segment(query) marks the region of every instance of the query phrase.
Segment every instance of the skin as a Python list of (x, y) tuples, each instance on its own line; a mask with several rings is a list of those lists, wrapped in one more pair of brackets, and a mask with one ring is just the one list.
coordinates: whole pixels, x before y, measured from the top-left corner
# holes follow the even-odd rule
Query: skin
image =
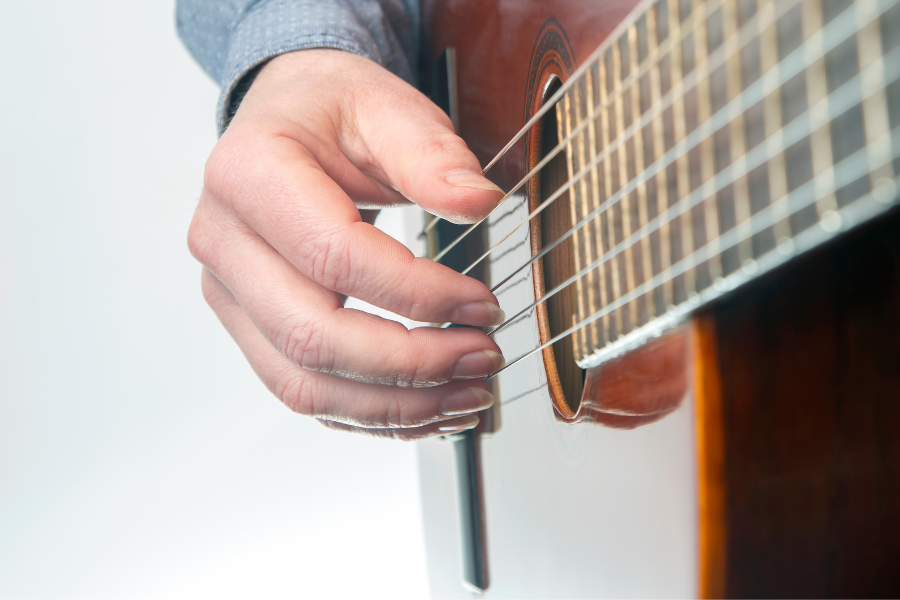
[(395, 322), (343, 307), (343, 296), (355, 297), (414, 320), (485, 326), (499, 324), (505, 318), (495, 297), (483, 284), (424, 258), (419, 258), (371, 225), (378, 208), (414, 203), (432, 213), (458, 223), (473, 223), (489, 213), (502, 197), (502, 191), (482, 176), (479, 162), (457, 135), (445, 114), (411, 86), (369, 60), (336, 50), (307, 50), (276, 56), (260, 72), (206, 163), (203, 190), (188, 234), (189, 251), (203, 264), (202, 285), (204, 296), (262, 381), (291, 410), (314, 417), (333, 429), (407, 441), (472, 428), (479, 422), (476, 413), (494, 402), (481, 378), (503, 365), (499, 347), (479, 329), (408, 329)]

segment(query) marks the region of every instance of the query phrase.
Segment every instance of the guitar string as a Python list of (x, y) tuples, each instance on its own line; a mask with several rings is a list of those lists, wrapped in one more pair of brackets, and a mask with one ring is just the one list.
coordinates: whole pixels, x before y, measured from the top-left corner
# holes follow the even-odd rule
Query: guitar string
[[(840, 21), (836, 19), (816, 35), (824, 38), (824, 43), (813, 36), (772, 69), (766, 73), (683, 140), (580, 221), (524, 264), (518, 267), (490, 290), (495, 291), (518, 273), (544, 256), (550, 251), (622, 198), (689, 151), (717, 130), (799, 73), (809, 64), (820, 58), (855, 33), (854, 28), (845, 24), (849, 22), (849, 17)], [(465, 273), (508, 238), (515, 231), (542, 211), (601, 162), (606, 155), (602, 154), (577, 173), (507, 234), (463, 273)], [(610, 152), (619, 146), (625, 137), (624, 131), (615, 144), (609, 147)], [(881, 6), (897, 4), (897, 0), (882, 0)], [(442, 327), (447, 328), (451, 323), (443, 323)], [(809, 52), (809, 48), (817, 48), (816, 52)], [(842, 31), (840, 25), (848, 31)], [(780, 130), (773, 135), (780, 135)]]
[[(697, 140), (686, 150), (679, 154), (675, 151), (698, 137), (692, 134), (656, 161), (658, 162), (669, 156), (669, 161), (658, 167), (655, 162), (649, 166), (618, 192), (609, 198), (599, 207), (594, 210), (566, 232), (544, 248), (527, 262), (516, 269), (490, 289), (493, 293), (519, 272), (543, 257), (562, 242), (610, 207), (622, 197), (644, 183), (683, 156), (704, 139)], [(743, 112), (734, 113), (731, 102), (701, 125), (703, 132), (708, 133), (710, 129), (717, 129), (738, 116)], [(771, 73), (767, 72), (756, 82), (735, 98), (732, 103), (745, 98), (740, 109), (743, 111), (760, 99), (754, 96), (760, 83)], [(781, 77), (758, 94), (764, 97), (791, 77)], [(779, 69), (783, 69), (788, 60), (793, 62), (786, 66), (795, 66), (793, 63), (798, 63), (801, 71), (804, 66), (796, 61), (797, 55), (792, 54), (779, 64)], [(621, 134), (620, 138), (632, 138), (635, 132), (630, 128)], [(591, 170), (605, 158), (599, 155), (595, 160), (596, 164), (587, 165), (586, 169)], [(744, 96), (753, 96), (756, 100), (748, 102)], [(622, 142), (617, 141), (616, 146), (611, 146), (611, 150), (618, 148)], [(659, 114), (650, 115), (649, 122)], [(721, 114), (727, 111), (728, 115), (722, 119)], [(650, 169), (656, 169), (648, 175)], [(642, 122), (642, 127), (647, 124)], [(791, 72), (792, 76), (797, 73)], [(706, 125), (712, 123), (711, 127)]]
[[(847, 165), (838, 173), (834, 167), (759, 211), (751, 220), (749, 232), (739, 236), (736, 228), (699, 248), (667, 269), (610, 304), (544, 343), (522, 355), (486, 377), (485, 381), (492, 379), (512, 366), (550, 346), (635, 299), (655, 289), (709, 259), (710, 249), (714, 248), (720, 251), (733, 247), (772, 226), (783, 218), (774, 212), (795, 206), (794, 213), (815, 203), (818, 196), (817, 189), (833, 188), (838, 190), (840, 185), (846, 185), (875, 170), (888, 165), (900, 156), (900, 132), (895, 131), (890, 134), (891, 144), (895, 150), (873, 165), (870, 147), (864, 147), (842, 161), (839, 165)], [(882, 183), (870, 193), (855, 201), (860, 203), (873, 196), (878, 201), (892, 201), (896, 199), (897, 187), (895, 179), (889, 179), (887, 184)], [(853, 174), (849, 172), (851, 167), (858, 167)], [(702, 297), (698, 296), (697, 305), (702, 304)], [(885, 185), (886, 191), (881, 193), (880, 186)], [(711, 288), (706, 288), (703, 293), (709, 292)], [(823, 176), (826, 182), (819, 181)], [(801, 232), (796, 238), (807, 232)]]
[[(608, 109), (620, 95), (655, 65), (656, 59), (665, 56), (670, 50), (675, 39), (671, 34), (646, 57), (638, 70), (629, 75), (610, 96), (607, 103), (597, 108), (593, 117), (599, 116), (602, 110)], [(559, 90), (544, 103), (539, 111), (493, 159), (483, 170), (485, 174), (520, 138), (526, 134), (553, 105), (562, 98), (565, 92), (576, 83), (575, 80), (580, 78), (595, 65), (590, 57), (587, 68), (580, 69), (574, 73), (567, 83), (568, 88)], [(559, 143), (543, 160), (549, 162), (550, 158), (564, 148), (567, 141), (571, 140), (588, 123), (584, 123), (571, 133), (569, 137)], [(504, 203), (506, 199), (518, 189), (543, 166), (539, 163), (523, 180), (502, 198), (494, 210)], [(693, 30), (694, 22), (700, 17), (692, 16), (688, 23), (680, 29), (681, 36), (676, 40), (681, 44)], [(720, 8), (723, 0), (711, 0), (707, 5), (706, 18)], [(649, 8), (645, 11), (635, 10), (638, 14), (622, 31), (626, 31), (649, 12)], [(421, 234), (426, 234), (433, 229), (441, 218), (436, 216), (423, 228)], [(595, 54), (598, 62), (604, 52), (598, 50)], [(601, 49), (612, 45), (615, 40), (607, 44), (601, 45)], [(747, 21), (757, 18), (756, 13)]]
[[(776, 8), (765, 11), (767, 16), (758, 22), (760, 13), (756, 13), (746, 21), (737, 34), (733, 36), (697, 65), (691, 73), (672, 86), (665, 96), (630, 126), (608, 147), (602, 151), (599, 160), (616, 150), (623, 141), (657, 117), (675, 101), (684, 97), (698, 82), (701, 78), (710, 74), (756, 37), (757, 29), (763, 29), (783, 15), (790, 3), (782, 3)], [(467, 237), (502, 205), (538, 173), (581, 132), (613, 105), (616, 99), (635, 82), (628, 83), (622, 82), (605, 104), (599, 105), (563, 139), (502, 198), (491, 214), (471, 225), (432, 259), (437, 262)], [(506, 239), (507, 235), (462, 272), (466, 274)], [(437, 224), (439, 218), (434, 217), (421, 232), (425, 234)], [(654, 65), (653, 61), (645, 59), (647, 70)], [(687, 31), (681, 43), (691, 30), (686, 27)], [(519, 223), (509, 235), (523, 224)]]
[[(606, 40), (591, 54), (583, 65), (574, 71), (570, 78), (535, 114), (523, 127), (486, 166), (484, 170), (485, 173), (493, 167), (505, 153), (535, 125), (575, 84), (593, 65), (603, 54), (608, 49), (643, 15), (648, 11), (657, 0), (646, 0), (634, 8), (630, 14), (608, 35)], [(674, 17), (670, 14), (669, 19)]]
[[(869, 89), (865, 95), (861, 92), (859, 84), (872, 76), (874, 72), (882, 69), (881, 65), (873, 64), (856, 76), (847, 81), (829, 97), (819, 101), (784, 127), (775, 132), (758, 145), (689, 194), (650, 221), (589, 265), (561, 283), (488, 333), (492, 335), (504, 328), (524, 314), (630, 247), (705, 201), (767, 161), (770, 157), (783, 151), (854, 106), (881, 92), (885, 88)], [(885, 68), (885, 86), (900, 80), (900, 46), (885, 56), (885, 63), (893, 63)]]
[[(850, 5), (826, 27), (813, 36), (772, 69), (764, 74), (740, 95), (705, 122), (687, 138), (678, 144), (663, 157), (669, 156), (685, 146), (691, 139), (695, 143), (670, 160), (675, 161), (703, 140), (695, 136), (701, 127), (705, 131), (710, 128), (710, 123), (716, 122), (715, 129), (725, 124), (721, 115), (752, 90), (756, 91), (760, 82), (768, 77), (779, 76), (777, 87), (788, 81), (790, 77), (779, 77), (788, 65), (796, 70), (790, 72), (796, 74), (855, 33), (855, 25), (852, 21), (855, 5)], [(686, 77), (638, 121), (621, 134), (615, 141), (598, 154), (596, 158), (577, 173), (540, 205), (465, 269), (461, 273), (465, 275), (519, 229), (540, 213), (605, 159), (610, 154), (633, 137), (636, 132), (657, 117), (674, 100), (684, 98), (686, 94), (696, 83), (695, 79), (699, 74), (696, 69)], [(646, 180), (634, 184), (641, 177), (648, 178), (671, 163), (666, 163), (648, 175), (649, 171), (655, 167), (655, 162), (618, 192), (620, 196), (631, 191)], [(437, 261), (466, 237), (486, 219), (482, 220), (472, 226), (438, 254), (433, 260)], [(504, 199), (509, 197), (533, 176), (530, 172)], [(523, 268), (528, 267), (529, 263), (520, 267), (505, 279), (492, 288), (492, 292)], [(896, 4), (896, 0), (881, 0), (880, 6), (891, 6)], [(809, 52), (812, 42), (817, 42), (820, 52)], [(594, 114), (579, 127), (578, 132), (597, 115)], [(674, 91), (682, 91), (681, 96), (673, 97)], [(572, 135), (568, 136), (565, 141), (569, 141), (575, 134), (574, 129)], [(775, 89), (768, 87), (765, 93), (769, 93)], [(825, 44), (820, 43), (818, 38), (824, 38)], [(683, 85), (686, 81), (690, 85)]]

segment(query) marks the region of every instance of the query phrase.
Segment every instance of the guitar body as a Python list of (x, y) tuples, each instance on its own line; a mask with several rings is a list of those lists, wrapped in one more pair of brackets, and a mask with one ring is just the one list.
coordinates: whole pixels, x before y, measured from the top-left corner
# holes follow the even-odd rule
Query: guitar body
[[(499, 402), (475, 435), (480, 560), (487, 597), (763, 597), (900, 596), (900, 371), (900, 214), (893, 208), (667, 324), (654, 334), (626, 343), (584, 371), (562, 356), (572, 350), (563, 339), (509, 367), (492, 380)], [(485, 165), (636, 8), (637, 0), (480, 2), (476, 0), (428, 0), (423, 3), (424, 63), (435, 64), (452, 48), (451, 102), (459, 133)], [(430, 583), (434, 597), (468, 597), (460, 579), (467, 551), (460, 537), (460, 506), (453, 443), (435, 439), (419, 444), (419, 465)], [(490, 283), (500, 281), (573, 224), (564, 212), (548, 210), (517, 231), (512, 229), (558, 186), (550, 169), (527, 184), (487, 220), (481, 239), (464, 253), (474, 257), (509, 233), (503, 252), (493, 254), (480, 275)], [(495, 336), (508, 360), (544, 344), (565, 327), (578, 299), (558, 294), (558, 300), (538, 305)], [(519, 313), (575, 269), (550, 253), (495, 293), (508, 315)], [(544, 119), (488, 173), (505, 191), (513, 188), (546, 153), (552, 123)]]

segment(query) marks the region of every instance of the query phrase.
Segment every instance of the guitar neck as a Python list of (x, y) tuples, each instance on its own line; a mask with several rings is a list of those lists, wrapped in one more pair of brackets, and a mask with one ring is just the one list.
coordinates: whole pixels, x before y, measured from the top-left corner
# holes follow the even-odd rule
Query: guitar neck
[(900, 0), (662, 0), (642, 3), (578, 71), (555, 106), (559, 144), (553, 153), (565, 153), (568, 175), (563, 185), (543, 203), (568, 202), (572, 226), (555, 243), (572, 238), (575, 274), (544, 294), (544, 299), (573, 284), (577, 298), (570, 328), (557, 337), (573, 334), (575, 359), (584, 368), (594, 366), (655, 336), (701, 306), (889, 208), (896, 200), (895, 168), (900, 145)]

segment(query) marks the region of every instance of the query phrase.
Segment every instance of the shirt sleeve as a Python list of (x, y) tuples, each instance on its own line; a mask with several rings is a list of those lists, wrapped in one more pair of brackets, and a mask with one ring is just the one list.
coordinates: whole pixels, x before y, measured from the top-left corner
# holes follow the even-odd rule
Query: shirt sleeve
[(193, 56), (210, 76), (220, 84), (222, 90), (217, 109), (217, 122), (220, 133), (226, 128), (231, 115), (232, 97), (242, 80), (251, 79), (257, 68), (273, 57), (289, 51), (316, 48), (329, 48), (347, 51), (375, 61), (410, 83), (414, 83), (418, 45), (418, 0), (177, 0), (176, 17), (178, 33)]

